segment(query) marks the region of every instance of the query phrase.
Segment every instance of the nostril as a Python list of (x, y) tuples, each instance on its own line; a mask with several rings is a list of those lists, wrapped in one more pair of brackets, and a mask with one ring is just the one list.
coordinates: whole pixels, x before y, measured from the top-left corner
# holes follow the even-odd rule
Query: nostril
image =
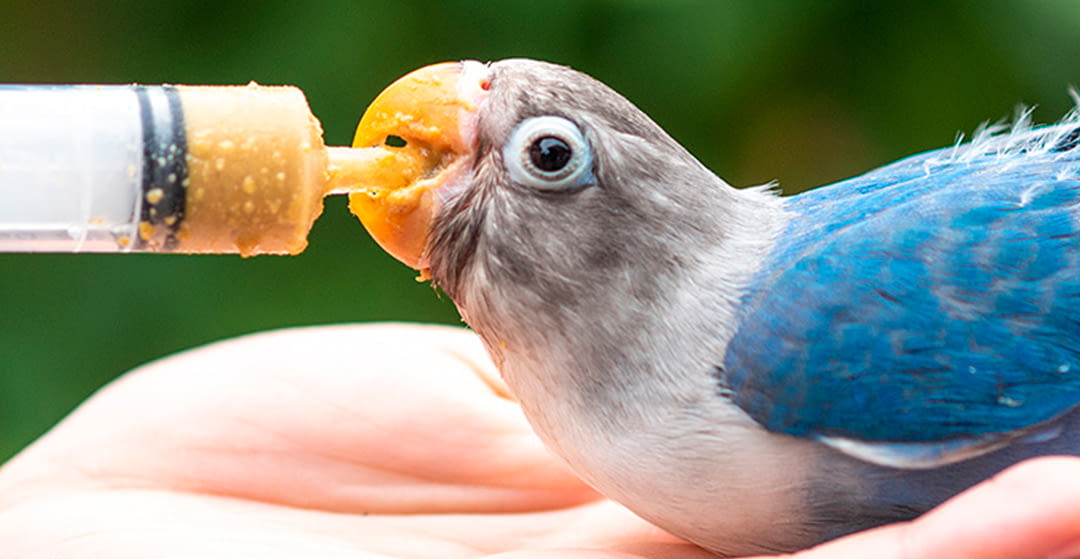
[(393, 135), (388, 135), (385, 140), (384, 144), (390, 147), (398, 148), (405, 147), (408, 142), (403, 138), (399, 136)]

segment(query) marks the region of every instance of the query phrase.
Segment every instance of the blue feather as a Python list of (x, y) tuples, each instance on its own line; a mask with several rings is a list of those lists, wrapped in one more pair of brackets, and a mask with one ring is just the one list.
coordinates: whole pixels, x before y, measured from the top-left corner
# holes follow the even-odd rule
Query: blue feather
[(743, 298), (737, 329), (721, 364), (722, 391), (765, 428), (790, 435), (869, 445), (900, 463), (905, 452), (945, 463), (962, 454), (992, 450), (1001, 439), (1023, 436), (1080, 405), (1080, 149), (1076, 149), (1076, 123), (981, 138), (969, 144), (916, 156), (861, 176), (787, 199), (790, 222)]

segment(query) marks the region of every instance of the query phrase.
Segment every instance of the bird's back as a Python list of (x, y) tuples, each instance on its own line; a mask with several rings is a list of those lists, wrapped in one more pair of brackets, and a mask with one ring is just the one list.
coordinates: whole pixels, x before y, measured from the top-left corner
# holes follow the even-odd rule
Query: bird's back
[(969, 144), (919, 155), (855, 178), (787, 199), (790, 224), (744, 298), (739, 324), (721, 366), (720, 390), (761, 425), (776, 433), (817, 440), (835, 466), (809, 482), (808, 516), (831, 536), (916, 515), (1017, 461), (1044, 454), (1080, 454), (1080, 276), (1080, 127), (1074, 117), (1058, 125), (982, 137)]

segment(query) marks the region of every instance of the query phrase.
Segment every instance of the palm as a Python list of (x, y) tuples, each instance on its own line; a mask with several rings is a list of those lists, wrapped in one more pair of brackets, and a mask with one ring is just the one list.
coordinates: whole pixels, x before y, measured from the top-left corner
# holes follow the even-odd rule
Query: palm
[[(246, 557), (474, 557), (502, 553), (558, 557), (708, 557), (706, 553), (659, 531), (584, 486), (542, 448), (513, 402), (505, 397), (476, 339), (463, 332), (440, 328), (371, 326), (323, 328), (276, 333), (219, 344), (153, 364), (110, 386), (0, 471), (0, 557)], [(920, 522), (858, 535), (811, 552), (814, 557), (889, 556), (891, 550), (913, 559), (922, 556), (1041, 557), (1080, 537), (1080, 466), (1071, 460), (1038, 463), (958, 500)], [(1025, 505), (1009, 501), (1022, 491)]]
[(356, 556), (360, 550), (393, 557), (464, 557), (531, 547), (613, 547), (650, 554), (676, 546), (694, 551), (599, 497), (560, 466), (533, 436), (515, 404), (497, 393), (498, 386), (479, 344), (465, 332), (439, 328), (395, 327), (340, 327), (277, 333), (216, 345), (150, 365), (109, 387), (0, 471), (0, 556), (23, 557), (56, 546), (44, 555), (159, 556), (258, 557)]

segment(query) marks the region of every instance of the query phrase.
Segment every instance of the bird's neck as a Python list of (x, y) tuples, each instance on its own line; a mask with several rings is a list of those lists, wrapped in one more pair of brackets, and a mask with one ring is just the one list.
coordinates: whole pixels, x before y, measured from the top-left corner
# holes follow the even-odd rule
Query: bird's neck
[(626, 268), (606, 275), (603, 280), (581, 282), (574, 298), (558, 305), (524, 289), (505, 297), (485, 298), (481, 308), (461, 308), (466, 321), (481, 335), (508, 383), (540, 431), (557, 431), (560, 419), (593, 417), (598, 422), (635, 422), (657, 405), (693, 405), (696, 400), (712, 396), (712, 370), (722, 361), (727, 342), (735, 332), (737, 303), (788, 221), (781, 198), (763, 188), (737, 190), (727, 187), (726, 200), (713, 216), (720, 230), (708, 232), (686, 245), (663, 252), (631, 254)]
[[(531, 314), (514, 316), (495, 311), (469, 320), (482, 337), (535, 431), (580, 477), (604, 493), (661, 524), (668, 516), (662, 495), (678, 495), (685, 480), (699, 480), (710, 487), (690, 509), (704, 511), (719, 504), (744, 506), (745, 486), (713, 483), (719, 478), (739, 479), (737, 473), (747, 470), (739, 453), (715, 452), (705, 462), (690, 440), (714, 440), (721, 447), (759, 441), (760, 429), (731, 404), (717, 397), (714, 373), (734, 332), (737, 302), (788, 221), (780, 199), (764, 190), (735, 191), (737, 200), (722, 217), (730, 227), (720, 239), (703, 239), (682, 257), (694, 263), (647, 291), (644, 278), (614, 278), (589, 293), (580, 306), (558, 307), (529, 302), (536, 310)], [(747, 508), (731, 521), (730, 533), (737, 535), (762, 523), (761, 518), (781, 518), (784, 500)], [(641, 254), (643, 269), (650, 256)]]

